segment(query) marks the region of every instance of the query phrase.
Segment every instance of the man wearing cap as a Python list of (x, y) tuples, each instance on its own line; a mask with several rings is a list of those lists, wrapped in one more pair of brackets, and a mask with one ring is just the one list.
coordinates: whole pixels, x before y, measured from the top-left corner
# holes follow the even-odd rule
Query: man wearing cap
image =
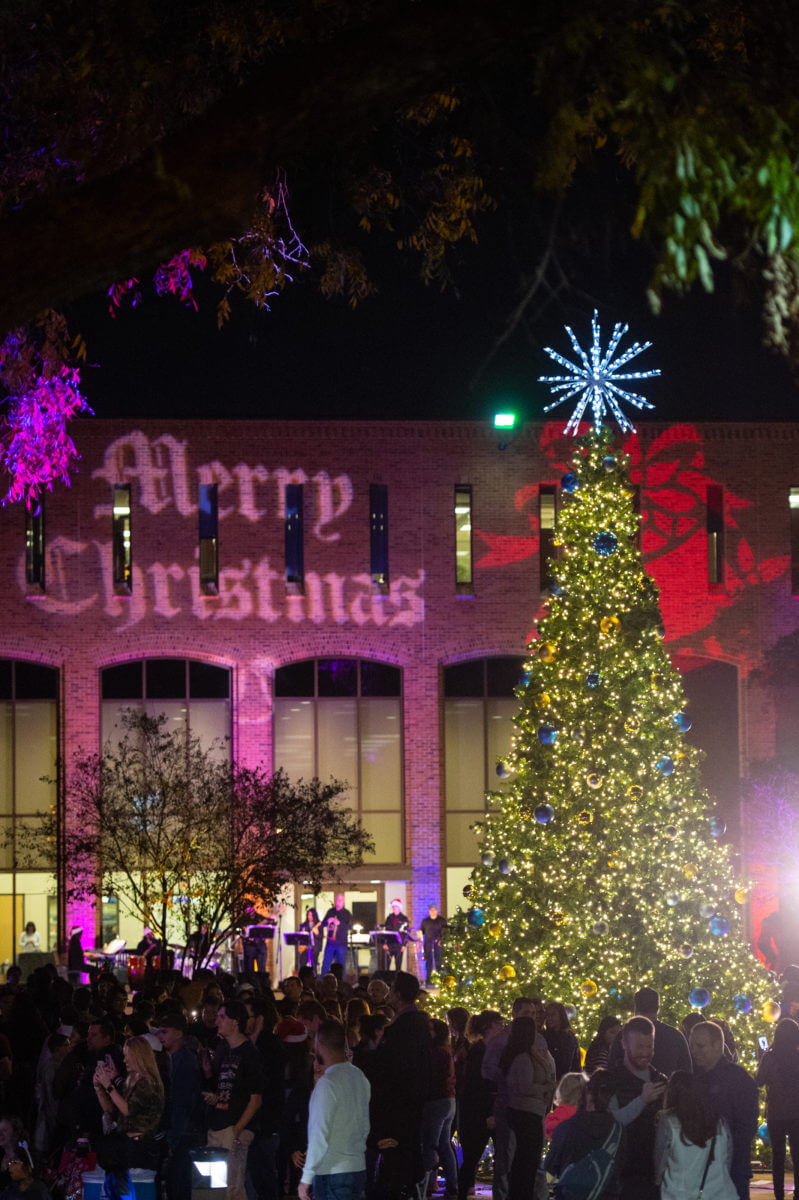
[(407, 933), (410, 923), (408, 918), (402, 911), (402, 902), (400, 898), (394, 898), (391, 902), (391, 912), (386, 916), (385, 925), (386, 932), (392, 932), (400, 935), (398, 939), (387, 946), (389, 969), (397, 970), (401, 969), (402, 956), (407, 940)]
[[(693, 1072), (693, 1066), (688, 1044), (683, 1034), (677, 1029), (657, 1019), (659, 1004), (659, 995), (654, 989), (644, 986), (634, 996), (635, 1015), (645, 1017), (651, 1022), (654, 1028), (654, 1053), (651, 1064), (654, 1069), (669, 1078), (677, 1070)], [(609, 1069), (618, 1070), (625, 1059), (621, 1032), (611, 1047), (608, 1064)]]
[(168, 1200), (191, 1200), (191, 1172), (190, 1149), (200, 1143), (202, 1124), (201, 1093), (202, 1076), (198, 1056), (186, 1045), (187, 1020), (182, 1013), (175, 1011), (162, 1014), (156, 1027), (158, 1040), (169, 1057), (171, 1068), (171, 1085), (168, 1101), (168, 1124), (166, 1136), (170, 1151), (165, 1173), (165, 1178)]

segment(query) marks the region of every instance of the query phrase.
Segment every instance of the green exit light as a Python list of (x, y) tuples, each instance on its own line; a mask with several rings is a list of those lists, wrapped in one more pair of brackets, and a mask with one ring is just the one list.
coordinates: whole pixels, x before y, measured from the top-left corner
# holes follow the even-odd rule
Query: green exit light
[(516, 415), (513, 413), (496, 413), (494, 417), (494, 428), (513, 428), (516, 420)]

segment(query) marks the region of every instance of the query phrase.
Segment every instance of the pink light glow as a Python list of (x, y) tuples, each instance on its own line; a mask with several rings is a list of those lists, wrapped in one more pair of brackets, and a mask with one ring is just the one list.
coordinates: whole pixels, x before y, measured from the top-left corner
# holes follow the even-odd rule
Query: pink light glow
[(69, 466), (80, 457), (65, 423), (78, 412), (92, 412), (79, 389), (80, 377), (78, 369), (62, 366), (54, 375), (37, 379), (33, 386), (19, 395), (12, 395), (8, 401), (8, 410), (3, 422), (2, 464), (10, 478), (9, 488), (1, 504), (24, 500), (29, 508), (45, 488), (51, 491), (53, 483), (59, 478), (69, 486)]

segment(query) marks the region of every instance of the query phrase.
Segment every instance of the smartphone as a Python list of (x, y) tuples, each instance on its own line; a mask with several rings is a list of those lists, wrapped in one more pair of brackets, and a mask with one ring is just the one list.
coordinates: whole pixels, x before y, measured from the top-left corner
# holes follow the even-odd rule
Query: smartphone
[(765, 1051), (768, 1049), (768, 1039), (764, 1036), (760, 1036), (758, 1040), (759, 1045), (762, 1050)]

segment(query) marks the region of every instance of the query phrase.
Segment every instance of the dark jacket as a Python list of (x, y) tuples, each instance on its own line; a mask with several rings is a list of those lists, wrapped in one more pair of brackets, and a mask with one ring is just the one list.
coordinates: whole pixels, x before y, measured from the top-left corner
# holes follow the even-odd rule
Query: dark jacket
[(558, 1030), (545, 1029), (544, 1036), (550, 1053), (555, 1063), (556, 1079), (560, 1079), (565, 1073), (581, 1071), (581, 1059), (579, 1047), (576, 1037), (570, 1029)]
[[(643, 1195), (654, 1183), (654, 1151), (656, 1118), (662, 1107), (662, 1097), (644, 1106), (639, 1114), (630, 1122), (623, 1122), (627, 1135), (628, 1152), (621, 1167), (621, 1177), (628, 1184), (632, 1181), (640, 1181)], [(629, 1103), (640, 1098), (645, 1082), (622, 1065), (614, 1074), (614, 1098), (619, 1109), (624, 1109)], [(648, 1074), (650, 1082), (667, 1082), (664, 1075), (650, 1066)]]
[(419, 1136), (423, 1105), (428, 1098), (432, 1067), (432, 1043), (429, 1028), (429, 1018), (420, 1010), (412, 1009), (398, 1015), (386, 1029), (375, 1053), (370, 1112), (370, 1142), (375, 1143), (383, 1138), (392, 1137), (403, 1143), (411, 1142)]
[(770, 1120), (791, 1121), (799, 1119), (799, 1052), (793, 1052), (788, 1061), (775, 1057), (773, 1050), (767, 1050), (758, 1067), (756, 1081), (758, 1087), (766, 1087), (767, 1115)]
[(467, 1053), (462, 1088), (459, 1099), (460, 1120), (484, 1131), (488, 1119), (493, 1113), (496, 1084), (482, 1076), (482, 1066), (486, 1048), (484, 1040), (480, 1039), (470, 1046)]
[(732, 1159), (730, 1175), (741, 1197), (748, 1197), (751, 1172), (751, 1143), (757, 1131), (758, 1121), (758, 1092), (756, 1083), (744, 1069), (723, 1058), (711, 1070), (696, 1073), (707, 1093), (709, 1103), (720, 1117), (726, 1119), (732, 1135)]
[[(692, 1073), (694, 1069), (687, 1042), (681, 1031), (661, 1021), (652, 1020), (655, 1029), (654, 1050), (652, 1065), (655, 1070), (668, 1077), (678, 1069)], [(624, 1056), (620, 1033), (612, 1044), (607, 1065), (609, 1069), (616, 1070), (623, 1065)]]
[[(569, 1164), (576, 1162), (595, 1149), (601, 1146), (616, 1123), (612, 1115), (607, 1112), (590, 1112), (579, 1108), (573, 1117), (560, 1123), (554, 1131), (544, 1165), (547, 1172), (557, 1178)], [(599, 1200), (613, 1200), (620, 1195), (620, 1170), (624, 1157), (626, 1136), (624, 1132), (615, 1157), (614, 1170)], [(556, 1185), (554, 1194), (557, 1199), (559, 1193)]]

